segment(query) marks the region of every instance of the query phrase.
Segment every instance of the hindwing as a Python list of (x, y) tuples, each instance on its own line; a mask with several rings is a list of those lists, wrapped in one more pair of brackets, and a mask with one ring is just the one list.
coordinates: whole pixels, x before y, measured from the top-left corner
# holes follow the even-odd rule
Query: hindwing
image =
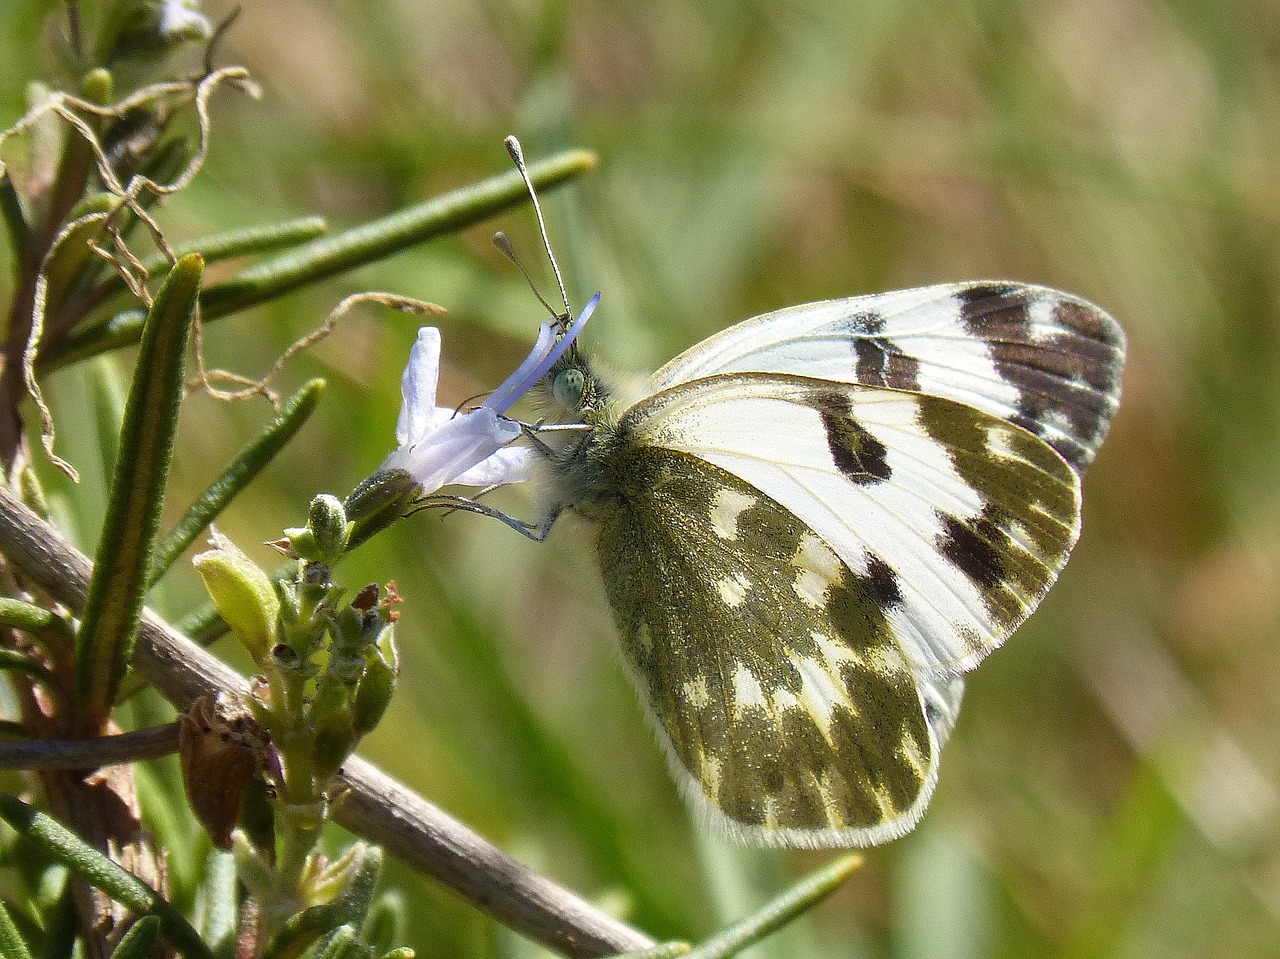
[(960, 683), (921, 684), (889, 619), (901, 599), (902, 582), (886, 565), (856, 575), (802, 520), (741, 479), (685, 452), (638, 444), (625, 453), (625, 497), (598, 525), (600, 567), (619, 629), (624, 659), (645, 700), (680, 784), (697, 809), (731, 834), (770, 845), (872, 845), (902, 835), (918, 821), (936, 782), (938, 753), (959, 708)]

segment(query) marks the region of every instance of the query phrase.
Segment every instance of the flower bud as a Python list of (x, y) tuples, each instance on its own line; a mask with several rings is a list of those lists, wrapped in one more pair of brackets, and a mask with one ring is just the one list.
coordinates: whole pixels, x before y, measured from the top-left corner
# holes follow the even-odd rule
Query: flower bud
[(357, 689), (352, 708), (352, 720), (357, 736), (363, 736), (373, 729), (383, 716), (395, 687), (398, 673), (398, 657), (394, 642), (394, 626), (390, 624), (383, 630), (373, 654), (369, 658)]
[(348, 522), (342, 502), (330, 494), (320, 494), (311, 501), (308, 514), (308, 526), (300, 528), (288, 528), (284, 530), (292, 552), (303, 559), (316, 563), (331, 564), (341, 557), (346, 548), (353, 525)]
[(313, 760), (317, 783), (325, 783), (336, 774), (354, 748), (358, 737), (353, 727), (351, 711), (347, 709), (337, 709), (317, 720), (313, 741)]
[(226, 537), (215, 531), (211, 534), (212, 549), (194, 556), (193, 561), (217, 610), (257, 664), (263, 665), (275, 641), (280, 604), (275, 590), (267, 574)]
[(380, 469), (359, 484), (347, 497), (344, 503), (347, 515), (354, 525), (350, 542), (351, 546), (357, 545), (401, 518), (409, 508), (420, 489), (418, 482), (404, 469)]
[(342, 502), (330, 494), (320, 494), (313, 499), (309, 507), (308, 523), (321, 554), (318, 558), (323, 562), (331, 563), (339, 558), (344, 550), (352, 526), (348, 522)]

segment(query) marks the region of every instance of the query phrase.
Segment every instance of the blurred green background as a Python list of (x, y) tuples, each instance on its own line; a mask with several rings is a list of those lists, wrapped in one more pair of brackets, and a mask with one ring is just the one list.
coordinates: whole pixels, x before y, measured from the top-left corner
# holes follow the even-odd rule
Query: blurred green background
[[(220, 93), (209, 167), (161, 216), (176, 239), (314, 212), (343, 227), (508, 168), (501, 137), (517, 132), (531, 159), (571, 146), (598, 152), (598, 172), (544, 200), (575, 305), (604, 290), (586, 342), (621, 366), (648, 370), (715, 330), (757, 312), (810, 300), (969, 278), (1012, 278), (1058, 286), (1100, 303), (1126, 327), (1131, 351), (1120, 415), (1085, 485), (1085, 535), (1059, 585), (1018, 635), (974, 674), (931, 809), (915, 834), (869, 854), (862, 872), (810, 918), (768, 943), (757, 956), (871, 957), (998, 956), (1272, 956), (1280, 953), (1279, 749), (1280, 496), (1280, 13), (1274, 3), (1131, 0), (905, 2), (837, 0), (463, 3), (410, 0), (246, 0), (220, 60), (246, 64), (265, 87), (260, 102)], [(661, 937), (701, 937), (830, 856), (741, 850), (700, 833), (681, 804), (613, 651), (610, 620), (582, 528), (568, 521), (541, 547), (482, 517), (420, 515), (365, 547), (341, 573), (351, 585), (394, 578), (403, 596), (401, 687), (390, 714), (361, 752), (517, 856)], [(531, 211), (527, 209), (211, 327), (210, 361), (255, 376), (349, 291), (381, 288), (446, 305), (442, 402), (459, 402), (496, 384), (526, 352), (542, 311), (488, 239), (502, 227), (535, 270), (541, 264)], [(301, 520), (314, 492), (346, 493), (390, 448), (413, 320), (369, 311), (350, 316), (332, 337), (285, 371), (286, 390), (318, 374), (331, 380), (320, 415), (220, 525), (266, 565), (272, 557), (258, 544)], [(537, 953), (439, 889), (393, 869), (413, 916), (407, 940), (423, 957), (528, 956)], [(269, 414), (264, 402), (226, 405), (192, 395), (175, 466), (175, 511), (202, 488)], [(25, 82), (51, 69), (42, 47), (47, 0), (6, 0), (0, 7), (0, 121), (20, 115)], [(82, 544), (91, 546), (102, 473), (91, 468), (82, 371), (52, 378), (65, 451), (86, 475), (65, 506)], [(153, 604), (176, 620), (201, 596), (186, 568), (171, 575)], [(500, 503), (529, 516), (530, 499), (513, 490)], [(207, 0), (211, 17), (227, 14), (230, 0)]]

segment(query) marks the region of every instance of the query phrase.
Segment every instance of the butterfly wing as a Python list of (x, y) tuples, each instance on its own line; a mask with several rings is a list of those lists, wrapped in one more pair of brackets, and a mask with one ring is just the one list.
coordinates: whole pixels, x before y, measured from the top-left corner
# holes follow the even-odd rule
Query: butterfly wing
[(961, 682), (920, 685), (888, 620), (894, 585), (876, 574), (857, 576), (799, 519), (748, 483), (689, 454), (652, 445), (630, 446), (618, 465), (627, 477), (625, 503), (603, 514), (598, 529), (600, 562), (629, 671), (642, 693), (683, 792), (712, 823), (739, 837), (777, 846), (871, 845), (901, 836), (919, 820), (936, 781), (938, 752), (957, 711)]
[(634, 431), (636, 443), (680, 451), (722, 469), (766, 494), (813, 531), (854, 574), (884, 582), (882, 593), (893, 598), (887, 617), (906, 662), (922, 677), (943, 680), (972, 668), (1024, 620), (1055, 580), (1079, 534), (1079, 476), (1048, 444), (1015, 425), (970, 406), (935, 396), (768, 374), (725, 374), (693, 381), (650, 397), (629, 411), (621, 428)]
[(1046, 287), (998, 281), (986, 281), (934, 286), (802, 305), (765, 314), (722, 331), (669, 362), (653, 378), (656, 391), (703, 377), (728, 372), (773, 372), (924, 393), (956, 400), (1015, 424), (1046, 441), (1080, 473), (1092, 461), (1118, 403), (1124, 348), (1123, 332), (1108, 314), (1084, 300)]
[(897, 837), (917, 822), (936, 782), (938, 755), (958, 712), (964, 673), (1005, 640), (1035, 607), (1060, 572), (1079, 533), (1080, 476), (1095, 454), (1118, 402), (1124, 338), (1112, 318), (1088, 303), (1057, 291), (1010, 283), (970, 283), (811, 304), (761, 316), (713, 336), (655, 373), (649, 394), (615, 420), (602, 416), (590, 437), (558, 461), (562, 502), (597, 520), (599, 557), (625, 655), (684, 790), (712, 821), (747, 839), (777, 845), (870, 845)]

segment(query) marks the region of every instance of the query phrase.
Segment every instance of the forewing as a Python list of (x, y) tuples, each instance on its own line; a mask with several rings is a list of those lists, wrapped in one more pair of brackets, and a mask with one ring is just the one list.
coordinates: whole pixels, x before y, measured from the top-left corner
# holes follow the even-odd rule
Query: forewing
[(915, 825), (936, 781), (938, 751), (959, 709), (960, 683), (920, 684), (888, 620), (898, 588), (882, 569), (856, 575), (803, 522), (740, 478), (685, 453), (643, 444), (631, 447), (620, 465), (626, 495), (600, 519), (598, 544), (603, 577), (620, 631), (622, 650), (685, 792), (713, 823), (742, 838), (774, 845), (870, 845), (898, 837)]
[[(729, 374), (697, 380), (652, 396), (629, 410), (621, 425), (637, 444), (683, 452), (725, 470), (780, 504), (829, 546), (854, 576), (877, 585), (874, 594), (887, 613), (887, 625), (908, 664), (924, 678), (942, 681), (973, 667), (1015, 629), (1038, 603), (1063, 566), (1079, 532), (1079, 476), (1048, 444), (1009, 422), (971, 406), (932, 395), (764, 374)], [(815, 559), (815, 583), (821, 582), (824, 566)], [(799, 576), (794, 587), (802, 592), (807, 581)]]
[(1008, 282), (985, 281), (934, 286), (802, 305), (758, 316), (722, 331), (672, 360), (654, 375), (654, 389), (662, 390), (703, 377), (730, 372), (784, 373), (868, 386), (914, 391), (955, 400), (1011, 422), (1044, 439), (1080, 473), (1092, 461), (1118, 403), (1125, 337), (1114, 319), (1093, 304), (1054, 289)]

